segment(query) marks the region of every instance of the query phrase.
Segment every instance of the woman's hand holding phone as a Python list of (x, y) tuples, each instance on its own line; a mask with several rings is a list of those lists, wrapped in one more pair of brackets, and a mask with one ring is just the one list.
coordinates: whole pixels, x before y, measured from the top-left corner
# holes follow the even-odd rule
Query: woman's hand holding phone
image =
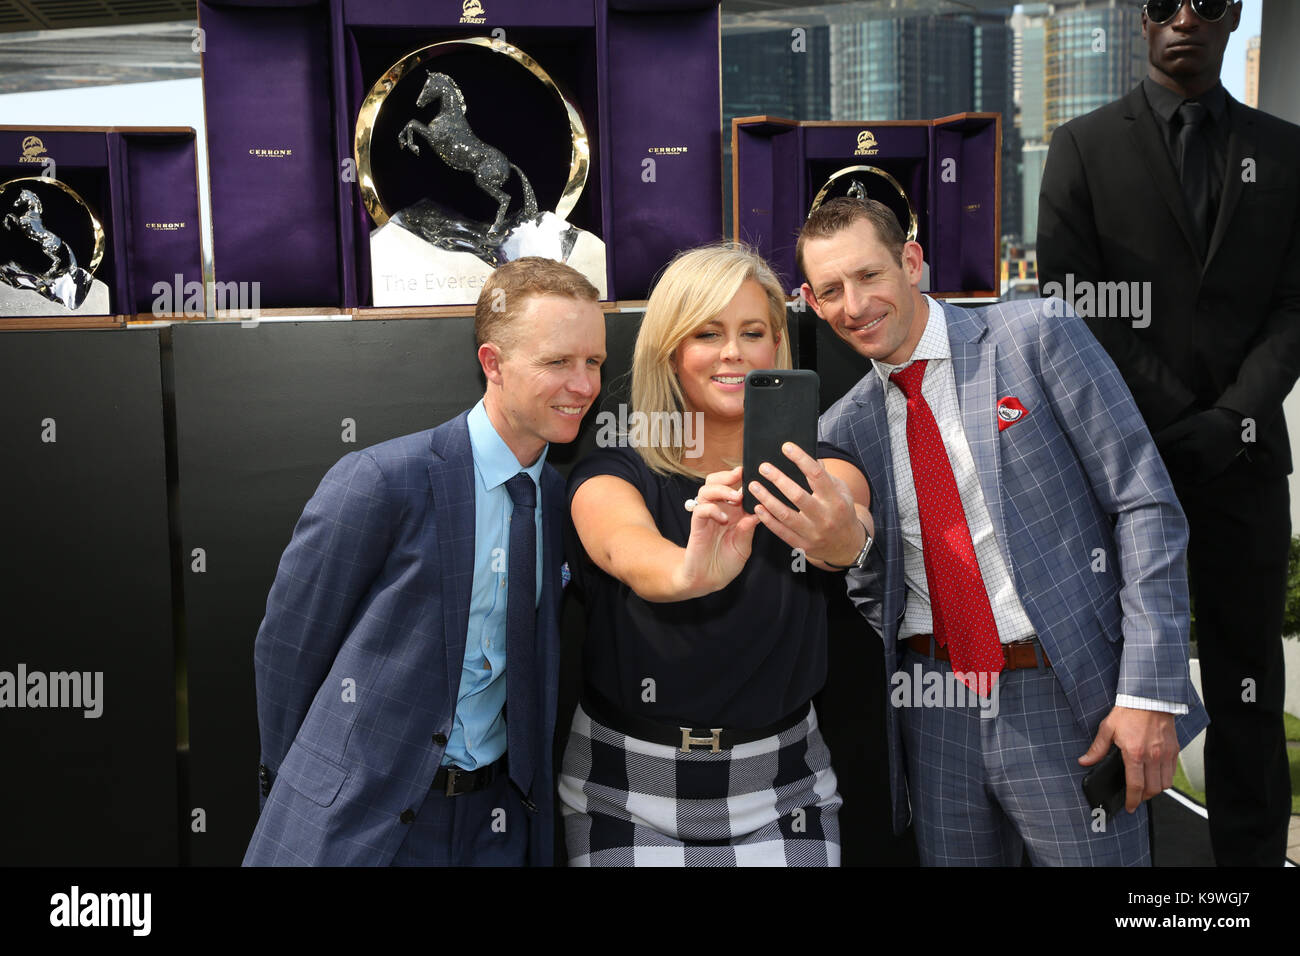
[(752, 551), (753, 535), (759, 521), (756, 516), (744, 514), (742, 507), (741, 478), (742, 470), (739, 466), (728, 471), (709, 474), (696, 496), (692, 514), (691, 528), (677, 582), (684, 599), (713, 593), (727, 586), (740, 573)]
[(760, 474), (774, 485), (795, 507), (787, 507), (760, 482), (750, 481), (748, 488), (757, 501), (755, 516), (771, 531), (792, 547), (801, 549), (809, 560), (824, 566), (849, 566), (855, 561), (873, 527), (869, 513), (865, 479), (857, 493), (864, 499), (859, 506), (850, 485), (835, 475), (821, 462), (813, 458), (793, 443), (786, 442), (781, 450), (802, 472), (808, 481), (811, 492), (805, 490), (767, 461), (760, 466)]

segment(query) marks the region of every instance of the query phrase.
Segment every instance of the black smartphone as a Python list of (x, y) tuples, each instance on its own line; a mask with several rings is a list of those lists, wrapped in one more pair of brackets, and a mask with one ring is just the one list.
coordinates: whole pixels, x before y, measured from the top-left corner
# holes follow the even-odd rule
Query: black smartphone
[(1086, 774), (1082, 782), (1082, 788), (1090, 807), (1103, 809), (1108, 818), (1112, 818), (1126, 805), (1126, 774), (1121, 750), (1113, 746), (1107, 755)]
[(780, 449), (785, 442), (792, 442), (812, 457), (816, 458), (819, 386), (818, 374), (812, 370), (769, 369), (751, 371), (746, 375), (744, 399), (743, 468), (743, 511), (752, 513), (757, 502), (749, 490), (750, 480), (758, 480), (779, 500), (788, 505), (792, 503), (759, 473), (758, 466), (765, 461), (782, 471), (806, 490), (811, 490), (803, 473)]

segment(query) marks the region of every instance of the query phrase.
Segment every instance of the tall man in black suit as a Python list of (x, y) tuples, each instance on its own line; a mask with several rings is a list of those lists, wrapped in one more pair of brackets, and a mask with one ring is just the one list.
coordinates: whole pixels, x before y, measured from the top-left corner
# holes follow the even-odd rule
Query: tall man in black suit
[(1212, 845), (1219, 865), (1280, 865), (1284, 862), (1290, 806), (1290, 786), (1282, 717), (1284, 670), (1281, 639), (1290, 526), (1287, 476), (1293, 466), (1282, 404), (1300, 373), (1300, 128), (1240, 104), (1225, 92), (1218, 78), (1228, 37), (1238, 26), (1242, 3), (1223, 0), (1150, 0), (1143, 8), (1143, 31), (1149, 47), (1149, 76), (1125, 97), (1055, 130), (1042, 183), (1038, 233), (1040, 287), (1046, 296), (1072, 290), (1094, 334), (1117, 363), (1162, 452), (1190, 525), (1189, 569), (1204, 695), (1211, 719), (1206, 742), (1207, 794)]

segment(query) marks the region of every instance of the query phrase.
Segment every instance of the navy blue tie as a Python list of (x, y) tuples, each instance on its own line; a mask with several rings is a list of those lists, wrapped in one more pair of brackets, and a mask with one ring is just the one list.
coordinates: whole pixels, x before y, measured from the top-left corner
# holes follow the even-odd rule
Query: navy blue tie
[(536, 487), (532, 478), (522, 471), (505, 483), (513, 504), (509, 535), (506, 643), (507, 698), (507, 751), (510, 778), (527, 799), (530, 792), (535, 764), (534, 741), (538, 725), (535, 666), (536, 634), (536, 532), (535, 523)]

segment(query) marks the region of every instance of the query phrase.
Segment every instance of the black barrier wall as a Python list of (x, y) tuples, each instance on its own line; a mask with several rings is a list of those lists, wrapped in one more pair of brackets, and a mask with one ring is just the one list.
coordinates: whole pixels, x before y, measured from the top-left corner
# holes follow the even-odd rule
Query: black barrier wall
[(178, 861), (177, 748), (163, 403), (159, 331), (15, 331), (0, 338), (0, 581), (0, 745), (4, 783), (0, 788), (0, 865), (175, 865)]

